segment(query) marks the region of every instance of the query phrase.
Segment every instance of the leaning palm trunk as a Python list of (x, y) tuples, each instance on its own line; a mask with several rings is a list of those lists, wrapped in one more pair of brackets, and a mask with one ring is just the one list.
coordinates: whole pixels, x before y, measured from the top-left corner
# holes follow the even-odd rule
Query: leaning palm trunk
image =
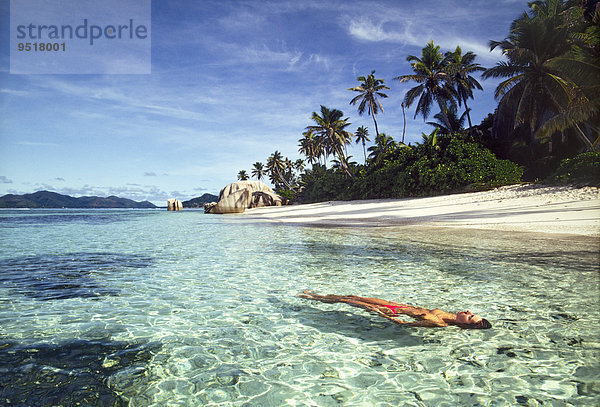
[[(600, 108), (600, 98), (588, 101), (588, 103), (568, 109), (561, 109), (562, 113), (556, 115), (544, 123), (539, 132), (540, 137), (548, 136), (555, 132), (566, 130), (570, 128), (573, 129), (575, 134), (586, 147), (587, 151), (596, 151), (596, 146), (600, 139), (600, 132), (597, 127), (593, 125), (594, 115)], [(588, 124), (591, 134), (596, 134), (593, 142), (590, 140), (581, 127), (582, 124)]]
[(295, 191), (295, 190), (280, 173), (278, 168), (276, 167), (274, 167), (274, 169), (278, 178), (280, 179), (285, 186), (287, 186), (290, 190)]
[(333, 145), (333, 150), (332, 152), (335, 158), (337, 156), (339, 160), (343, 171), (350, 176), (353, 177), (353, 176), (349, 170), (347, 163), (347, 161), (343, 151), (339, 145)]
[(586, 145), (590, 152), (591, 151), (595, 151), (595, 146), (598, 142), (599, 139), (600, 141), (600, 137), (597, 138), (593, 144), (590, 141), (583, 131), (581, 129), (578, 123), (573, 126), (576, 128), (579, 137)]
[(354, 178), (354, 176), (352, 172), (350, 171), (349, 166), (347, 160), (345, 156), (341, 150), (339, 150), (338, 152), (337, 150), (339, 160), (340, 158), (340, 163), (344, 172), (349, 176), (352, 178)]

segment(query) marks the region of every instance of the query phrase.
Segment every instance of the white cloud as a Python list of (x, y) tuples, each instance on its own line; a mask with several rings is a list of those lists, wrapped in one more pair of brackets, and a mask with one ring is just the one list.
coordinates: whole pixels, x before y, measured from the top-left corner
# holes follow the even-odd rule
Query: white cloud
[(411, 38), (410, 33), (406, 31), (400, 32), (401, 31), (386, 30), (383, 26), (386, 21), (382, 20), (375, 22), (366, 17), (360, 17), (351, 21), (348, 27), (348, 31), (350, 35), (359, 40), (375, 42), (386, 41), (396, 42), (405, 44), (414, 42)]
[(159, 103), (159, 101), (169, 97), (164, 93), (155, 96), (154, 101), (148, 98), (147, 94), (139, 94), (132, 96), (125, 94), (121, 88), (107, 84), (96, 85), (92, 84), (88, 84), (82, 85), (70, 83), (63, 80), (56, 79), (54, 80), (44, 80), (39, 86), (48, 90), (53, 93), (58, 92), (74, 97), (85, 99), (92, 99), (101, 101), (115, 109), (123, 109), (139, 111), (145, 113), (156, 114), (173, 118), (190, 119), (197, 118), (198, 112), (188, 110)]
[(230, 44), (229, 48), (232, 49), (241, 63), (260, 64), (282, 64), (290, 67), (299, 61), (302, 56), (302, 52), (298, 51), (289, 51), (285, 49), (277, 50), (270, 49), (266, 44), (259, 46), (253, 46), (247, 47), (236, 44)]
[(40, 147), (55, 147), (60, 145), (56, 143), (46, 142), (34, 142), (24, 141), (20, 141), (16, 143), (19, 145), (27, 146)]
[(397, 8), (386, 12), (382, 12), (372, 16), (359, 14), (355, 15), (348, 14), (342, 20), (342, 24), (347, 27), (348, 34), (357, 40), (371, 42), (390, 42), (408, 46), (424, 47), (432, 39), (436, 45), (440, 45), (445, 50), (453, 50), (457, 45), (461, 46), (463, 52), (472, 51), (482, 60), (489, 62), (501, 60), (501, 53), (496, 50), (491, 53), (484, 33), (475, 32), (472, 22), (477, 21), (478, 17), (459, 10), (433, 20), (428, 13), (413, 13), (409, 10), (403, 14), (399, 14)]
[(30, 92), (26, 91), (10, 89), (2, 88), (4, 89), (0, 89), (0, 93), (2, 93), (14, 96), (30, 96), (31, 94)]
[(252, 44), (236, 42), (227, 42), (212, 40), (206, 44), (214, 51), (218, 51), (224, 57), (218, 62), (225, 67), (233, 67), (238, 68), (245, 65), (248, 65), (247, 69), (251, 72), (256, 69), (266, 69), (284, 71), (299, 71), (317, 68), (322, 69), (329, 70), (331, 63), (331, 56), (324, 55), (316, 53), (305, 53), (297, 49), (289, 49), (288, 45), (283, 41), (278, 41), (268, 44), (265, 42)]
[(226, 29), (231, 31), (250, 30), (255, 30), (265, 24), (266, 17), (265, 14), (255, 12), (251, 12), (248, 10), (235, 10), (234, 12), (218, 19), (219, 24)]

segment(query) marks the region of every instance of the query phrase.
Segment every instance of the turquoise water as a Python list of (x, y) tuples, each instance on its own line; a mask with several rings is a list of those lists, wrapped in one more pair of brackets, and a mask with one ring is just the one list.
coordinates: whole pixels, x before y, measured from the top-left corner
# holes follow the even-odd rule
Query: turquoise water
[[(240, 216), (215, 216), (193, 211), (176, 213), (152, 210), (0, 210), (0, 405), (22, 405), (239, 406), (455, 406), (591, 406), (600, 404), (600, 281), (597, 239), (496, 233), (453, 229), (397, 228), (319, 228), (253, 223)], [(294, 297), (302, 288), (324, 293), (367, 295), (452, 311), (469, 309), (490, 319), (494, 329), (482, 331), (401, 327), (356, 308), (335, 304), (314, 303)]]

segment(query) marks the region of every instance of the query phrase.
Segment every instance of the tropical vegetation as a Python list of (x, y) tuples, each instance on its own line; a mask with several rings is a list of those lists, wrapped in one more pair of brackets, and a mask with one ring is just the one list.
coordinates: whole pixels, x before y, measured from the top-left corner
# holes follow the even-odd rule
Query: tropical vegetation
[[(600, 131), (600, 1), (545, 0), (529, 2), (527, 10), (513, 22), (506, 38), (500, 41), (490, 41), (490, 50), (500, 49), (506, 59), (487, 69), (477, 62), (477, 55), (458, 46), (445, 52), (432, 41), (426, 44), (419, 55), (409, 55), (406, 59), (413, 73), (393, 77), (400, 84), (412, 84), (401, 104), (404, 124), (400, 143), (387, 132), (381, 132), (376, 116), (384, 111), (380, 100), (388, 97), (385, 79), (375, 77), (375, 71), (357, 78), (359, 85), (347, 89), (354, 93), (348, 104), (357, 106), (358, 114), (371, 116), (375, 131), (371, 146), (368, 127), (360, 125), (353, 134), (348, 129), (351, 124), (341, 110), (323, 105), (314, 112), (299, 141), (299, 153), (306, 158), (293, 161), (276, 151), (268, 158), (266, 165), (255, 163), (251, 175), (258, 179), (268, 176), (277, 191), (287, 197), (309, 202), (336, 199), (383, 198), (426, 195), (488, 188), (527, 180), (532, 181), (598, 183)], [(476, 91), (483, 89), (476, 75), (484, 79), (497, 78), (501, 81), (494, 92), (499, 104), (480, 124), (473, 125), (468, 101), (476, 98)], [(422, 134), (422, 141), (411, 145), (404, 144), (406, 125), (405, 108), (414, 107), (414, 119), (421, 115), (424, 121), (433, 115), (431, 134)], [(363, 148), (363, 164), (354, 162), (346, 149), (353, 140)]]
[(383, 108), (378, 98), (387, 98), (387, 95), (381, 91), (391, 89), (384, 84), (384, 79), (375, 79), (375, 69), (367, 76), (360, 76), (356, 79), (362, 83), (358, 86), (347, 89), (356, 92), (360, 93), (350, 101), (350, 104), (354, 105), (359, 102), (358, 111), (360, 115), (364, 114), (365, 110), (372, 116), (377, 136), (379, 134), (378, 128), (375, 116), (379, 113), (379, 111), (383, 112)]
[(431, 40), (423, 49), (420, 57), (409, 55), (407, 59), (413, 69), (414, 74), (400, 76), (393, 78), (403, 83), (409, 81), (417, 82), (417, 86), (410, 89), (406, 94), (404, 102), (408, 108), (418, 99), (414, 117), (421, 114), (425, 120), (429, 115), (432, 107), (434, 103), (438, 105), (443, 116), (445, 115), (449, 104), (455, 105), (453, 84), (450, 66), (446, 57), (445, 59), (440, 51), (440, 47), (435, 45)]
[(600, 152), (586, 152), (571, 158), (564, 159), (556, 170), (548, 178), (545, 182), (562, 184), (569, 183), (580, 183), (600, 186)]
[(483, 73), (483, 78), (504, 78), (495, 91), (499, 101), (492, 130), (494, 137), (508, 145), (505, 155), (529, 168), (533, 177), (544, 176), (544, 169), (555, 167), (560, 159), (567, 158), (581, 151), (597, 151), (600, 138), (600, 54), (600, 7), (597, 1), (580, 2), (576, 1), (544, 0), (530, 3), (530, 11), (523, 14), (512, 23), (509, 35), (503, 41), (490, 41), (491, 49), (500, 48), (506, 59)]

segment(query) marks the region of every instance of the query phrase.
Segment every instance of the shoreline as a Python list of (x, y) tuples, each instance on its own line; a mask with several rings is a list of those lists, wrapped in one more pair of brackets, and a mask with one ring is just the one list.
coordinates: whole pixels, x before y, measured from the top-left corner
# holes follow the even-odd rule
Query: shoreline
[(600, 238), (600, 189), (596, 187), (546, 186), (531, 184), (505, 186), (488, 191), (436, 196), (432, 197), (352, 201), (331, 201), (318, 203), (248, 209), (242, 216), (248, 220), (260, 220), (277, 223), (323, 226), (369, 226), (374, 227), (397, 226), (418, 226), (468, 228), (509, 232), (529, 232), (555, 234), (568, 234)]

